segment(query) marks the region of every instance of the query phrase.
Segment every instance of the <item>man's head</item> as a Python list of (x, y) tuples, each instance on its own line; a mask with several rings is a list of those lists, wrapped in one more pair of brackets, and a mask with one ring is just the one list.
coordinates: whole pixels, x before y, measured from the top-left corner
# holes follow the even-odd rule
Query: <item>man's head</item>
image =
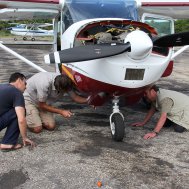
[(13, 85), (18, 89), (23, 92), (24, 92), (24, 91), (26, 88), (26, 77), (22, 74), (18, 72), (11, 74), (10, 79), (9, 77), (9, 82), (12, 86)]
[(63, 92), (67, 92), (73, 89), (74, 85), (74, 84), (70, 78), (66, 75), (59, 75), (57, 76), (56, 77), (54, 83), (55, 89), (59, 92), (57, 93)]
[(148, 100), (152, 102), (156, 100), (157, 94), (157, 93), (159, 90), (159, 88), (155, 85), (153, 85), (153, 86), (147, 89), (146, 90), (144, 95)]

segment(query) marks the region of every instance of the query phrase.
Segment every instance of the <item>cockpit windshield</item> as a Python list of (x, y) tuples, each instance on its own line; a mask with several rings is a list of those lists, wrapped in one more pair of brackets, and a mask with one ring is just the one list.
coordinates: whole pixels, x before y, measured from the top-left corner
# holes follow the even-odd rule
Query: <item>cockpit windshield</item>
[(70, 26), (72, 24), (79, 21), (87, 19), (100, 18), (121, 18), (135, 20), (135, 22), (138, 18), (136, 3), (134, 0), (66, 0), (63, 13), (63, 21), (65, 25), (66, 28)]

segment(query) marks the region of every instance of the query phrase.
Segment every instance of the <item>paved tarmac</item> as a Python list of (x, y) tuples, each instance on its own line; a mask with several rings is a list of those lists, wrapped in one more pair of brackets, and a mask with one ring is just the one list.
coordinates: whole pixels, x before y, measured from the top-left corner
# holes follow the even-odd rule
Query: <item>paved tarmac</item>
[[(58, 102), (54, 105), (67, 109), (71, 109), (75, 114), (71, 119), (64, 119), (56, 115), (57, 127), (54, 131), (50, 132), (45, 130), (41, 133), (36, 135), (28, 132), (28, 134), (38, 145), (34, 150), (30, 150), (27, 146), (20, 150), (6, 153), (0, 152), (0, 189), (96, 189), (98, 180), (102, 182), (101, 189), (189, 189), (189, 144), (188, 140), (189, 136), (188, 132), (180, 134), (174, 132), (172, 128), (168, 128), (162, 129), (161, 133), (155, 138), (150, 140), (144, 140), (142, 136), (155, 126), (158, 117), (158, 113), (144, 128), (133, 128), (129, 124), (143, 119), (147, 110), (143, 104), (139, 103), (134, 106), (120, 108), (125, 117), (126, 135), (123, 142), (112, 142), (109, 125), (109, 116), (113, 108), (110, 103), (95, 110), (88, 106), (74, 103), (66, 96), (63, 102)], [(182, 92), (189, 95), (189, 66), (188, 62), (189, 52), (185, 52), (176, 59), (173, 74), (169, 77), (158, 82), (161, 87), (172, 89)], [(15, 58), (0, 50), (1, 57), (0, 62), (0, 83), (5, 82), (11, 72), (16, 71), (21, 71), (29, 75), (37, 72), (32, 68), (23, 64)], [(43, 54), (47, 54), (50, 49), (18, 48), (17, 46), (16, 50), (25, 55), (41, 65), (45, 67), (47, 66), (42, 64)], [(4, 131), (0, 132), (0, 138), (2, 138)], [(53, 71), (51, 65), (48, 71)]]
[[(4, 83), (8, 81), (9, 76), (13, 73), (19, 71), (17, 72), (21, 72), (24, 74), (28, 77), (38, 72), (39, 71), (34, 68), (33, 68), (27, 64), (20, 60), (16, 58), (12, 55), (4, 50), (0, 48), (0, 52), (1, 56), (0, 61), (0, 83)], [(53, 65), (48, 65), (44, 63), (44, 55), (47, 54), (52, 51), (52, 45), (26, 45), (18, 45), (14, 44), (16, 45), (5, 45), (9, 48), (17, 53), (21, 55), (25, 58), (29, 60), (46, 70), (54, 72), (55, 70), (55, 66)]]

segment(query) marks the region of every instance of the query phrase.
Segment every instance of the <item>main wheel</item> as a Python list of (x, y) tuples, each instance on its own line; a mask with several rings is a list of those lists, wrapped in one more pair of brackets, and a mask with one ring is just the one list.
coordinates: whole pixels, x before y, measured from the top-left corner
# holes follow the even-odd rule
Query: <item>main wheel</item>
[(35, 41), (35, 38), (33, 37), (32, 36), (31, 41)]
[(27, 37), (23, 37), (23, 40), (26, 41), (27, 39)]
[(124, 137), (125, 133), (125, 129), (124, 122), (122, 115), (118, 113), (114, 113), (111, 118), (110, 122), (111, 132), (113, 140), (118, 141), (122, 141)]

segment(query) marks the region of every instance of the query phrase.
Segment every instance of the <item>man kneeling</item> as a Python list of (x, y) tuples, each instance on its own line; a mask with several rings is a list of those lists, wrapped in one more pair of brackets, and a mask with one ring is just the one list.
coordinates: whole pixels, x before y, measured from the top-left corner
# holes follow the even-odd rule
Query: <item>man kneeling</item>
[(36, 133), (40, 133), (42, 130), (44, 128), (48, 130), (54, 130), (55, 126), (55, 121), (53, 113), (55, 113), (67, 118), (71, 117), (73, 115), (71, 111), (63, 109), (58, 108), (53, 106), (52, 103), (55, 102), (60, 99), (63, 98), (65, 93), (68, 93), (72, 99), (76, 102), (81, 103), (87, 103), (87, 98), (82, 97), (78, 95), (72, 90), (74, 86), (74, 84), (70, 78), (68, 76), (55, 73), (47, 72), (40, 72), (31, 77), (27, 82), (27, 87), (24, 94), (27, 116), (26, 114), (27, 124), (30, 131)]
[(156, 111), (160, 111), (161, 113), (160, 117), (153, 131), (154, 132), (147, 133), (144, 137), (144, 139), (149, 139), (154, 137), (159, 133), (162, 128), (162, 127), (166, 127), (173, 126), (175, 131), (181, 133), (189, 129), (189, 98), (188, 96), (178, 92), (169, 90), (162, 89), (158, 89), (158, 87), (157, 86), (153, 86), (145, 91), (145, 95), (147, 99), (147, 100), (151, 102), (151, 108), (144, 119), (144, 121), (140, 122), (133, 123), (132, 126), (144, 126), (150, 119), (154, 114)]

